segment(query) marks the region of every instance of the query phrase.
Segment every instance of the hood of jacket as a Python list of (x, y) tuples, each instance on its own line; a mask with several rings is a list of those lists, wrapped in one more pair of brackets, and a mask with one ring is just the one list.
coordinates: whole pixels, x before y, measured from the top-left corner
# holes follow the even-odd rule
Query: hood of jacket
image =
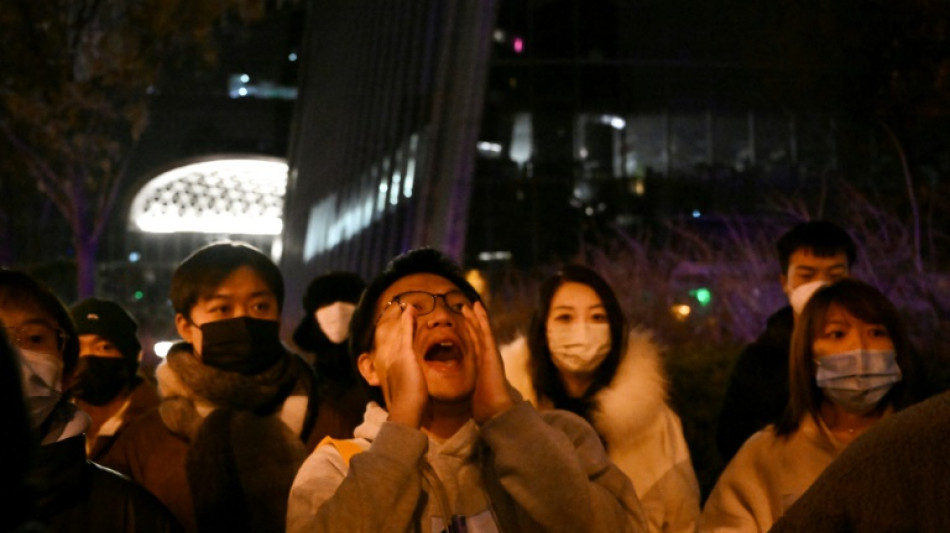
[[(668, 395), (668, 382), (662, 366), (659, 346), (654, 340), (652, 331), (644, 328), (635, 328), (629, 331), (626, 347), (614, 377), (608, 385), (595, 394), (591, 423), (608, 442), (621, 442), (641, 432), (655, 423), (656, 418), (665, 412)], [(530, 355), (526, 337), (520, 336), (511, 343), (500, 347), (508, 380), (525, 398), (537, 406), (550, 407), (544, 398), (538, 398), (537, 392), (532, 383), (529, 367)]]

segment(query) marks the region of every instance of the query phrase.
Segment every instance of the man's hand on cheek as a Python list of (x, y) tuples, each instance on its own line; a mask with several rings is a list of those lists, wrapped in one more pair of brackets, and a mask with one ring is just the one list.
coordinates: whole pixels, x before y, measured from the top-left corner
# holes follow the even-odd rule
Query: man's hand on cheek
[(467, 308), (463, 309), (467, 333), (474, 349), (477, 377), (472, 400), (472, 416), (480, 425), (514, 406), (515, 402), (505, 375), (503, 363), (492, 333), (487, 313), (481, 303), (477, 302), (471, 310)]
[(389, 413), (389, 420), (398, 423), (416, 428), (420, 427), (423, 415), (428, 403), (428, 392), (424, 375), (413, 347), (416, 317), (416, 310), (410, 306), (403, 310), (396, 323), (388, 323), (377, 329), (376, 342), (376, 361), (377, 371), (381, 370), (381, 384)]

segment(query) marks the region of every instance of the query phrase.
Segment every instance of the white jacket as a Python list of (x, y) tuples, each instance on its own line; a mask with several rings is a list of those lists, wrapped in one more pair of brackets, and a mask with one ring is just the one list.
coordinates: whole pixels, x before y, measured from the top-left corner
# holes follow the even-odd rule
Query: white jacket
[[(661, 365), (659, 349), (648, 329), (630, 330), (625, 352), (611, 383), (596, 394), (590, 422), (604, 441), (610, 459), (630, 478), (653, 531), (662, 532), (694, 532), (699, 518), (700, 492), (679, 418), (667, 404), (667, 382)], [(529, 351), (526, 339), (521, 337), (501, 349), (509, 382), (530, 402), (543, 409), (552, 408), (549, 398), (539, 398), (531, 380), (529, 368)]]

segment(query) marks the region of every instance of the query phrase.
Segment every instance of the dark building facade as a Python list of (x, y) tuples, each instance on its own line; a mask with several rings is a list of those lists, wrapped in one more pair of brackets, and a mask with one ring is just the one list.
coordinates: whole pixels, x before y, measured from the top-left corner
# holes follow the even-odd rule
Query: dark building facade
[(281, 266), (288, 280), (288, 295), (300, 295), (310, 278), (332, 269), (347, 269), (371, 276), (396, 254), (413, 247), (431, 244), (460, 259), (465, 246), (474, 149), (477, 140), (496, 6), (495, 0), (438, 0), (403, 2), (361, 0), (345, 3), (316, 1), (311, 4), (303, 44), (298, 103), (292, 125)]

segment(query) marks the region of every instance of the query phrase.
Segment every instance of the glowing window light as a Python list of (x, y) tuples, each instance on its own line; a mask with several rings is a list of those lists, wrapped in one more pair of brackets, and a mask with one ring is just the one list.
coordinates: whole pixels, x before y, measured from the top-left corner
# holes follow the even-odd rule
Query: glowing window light
[(388, 190), (389, 188), (387, 181), (382, 181), (379, 185), (379, 194), (377, 202), (377, 213), (383, 213), (385, 209)]
[(396, 153), (394, 167), (392, 178), (392, 186), (390, 192), (390, 204), (394, 206), (398, 204), (399, 197), (401, 192), (402, 173), (401, 170), (402, 152), (401, 150)]
[(682, 322), (687, 320), (691, 313), (691, 309), (689, 305), (681, 304), (673, 305), (670, 309), (671, 313), (675, 319)]
[(403, 184), (403, 196), (411, 199), (413, 192), (416, 164), (416, 158), (419, 142), (419, 134), (414, 134), (410, 136), (409, 143), (409, 153), (407, 159), (406, 175)]
[(130, 210), (130, 221), (134, 228), (147, 233), (169, 233), (182, 232), (220, 234), (279, 235), (283, 228), (283, 205), (286, 188), (288, 167), (286, 163), (276, 159), (212, 159), (184, 165), (165, 172), (152, 179), (136, 194)]
[(405, 198), (411, 198), (413, 191), (415, 170), (416, 162), (414, 157), (410, 156), (407, 165), (406, 177), (403, 183), (403, 194)]
[(523, 52), (524, 48), (524, 41), (521, 37), (517, 37), (513, 39), (513, 48), (515, 52), (519, 54)]

